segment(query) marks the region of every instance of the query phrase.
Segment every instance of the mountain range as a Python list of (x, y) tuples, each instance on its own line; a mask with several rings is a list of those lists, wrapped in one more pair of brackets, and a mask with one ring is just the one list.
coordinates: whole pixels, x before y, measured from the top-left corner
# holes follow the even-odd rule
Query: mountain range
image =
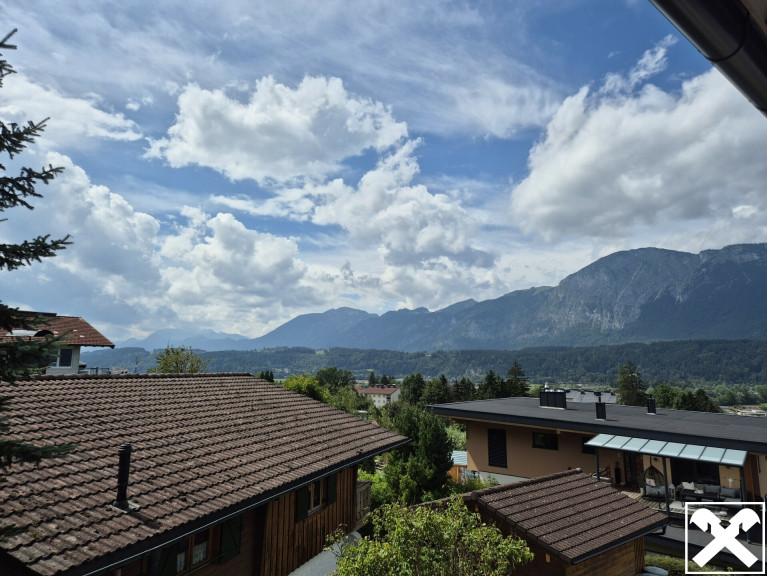
[(467, 300), (433, 312), (424, 308), (397, 310), (378, 315), (350, 308), (340, 308), (296, 317), (264, 336), (253, 339), (208, 331), (199, 334), (165, 329), (144, 340), (130, 340), (117, 345), (153, 349), (182, 344), (203, 350), (247, 350), (288, 346), (324, 349), (335, 347), (415, 351), (487, 349), (512, 350), (536, 346), (588, 346), (629, 342), (700, 339), (767, 339), (767, 244), (740, 244), (696, 254), (655, 248), (644, 248), (614, 253), (598, 260), (562, 280), (556, 287), (539, 287), (515, 291), (495, 299), (481, 301)]

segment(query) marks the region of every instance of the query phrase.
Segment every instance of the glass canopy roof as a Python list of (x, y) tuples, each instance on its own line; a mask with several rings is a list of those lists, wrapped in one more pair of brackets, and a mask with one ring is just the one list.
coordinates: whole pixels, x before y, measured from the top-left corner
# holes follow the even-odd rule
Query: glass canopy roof
[(658, 456), (698, 460), (726, 465), (743, 466), (747, 455), (747, 451), (690, 444), (684, 444), (672, 442), (606, 434), (599, 434), (585, 444), (592, 447), (626, 451)]

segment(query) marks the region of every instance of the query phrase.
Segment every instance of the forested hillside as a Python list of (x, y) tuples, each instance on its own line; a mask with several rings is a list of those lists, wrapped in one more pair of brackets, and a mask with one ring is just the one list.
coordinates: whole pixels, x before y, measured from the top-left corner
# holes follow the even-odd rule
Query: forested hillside
[[(338, 348), (316, 351), (309, 348), (280, 348), (252, 351), (200, 352), (203, 357), (210, 360), (209, 371), (257, 372), (271, 369), (278, 379), (293, 373), (315, 372), (330, 365), (352, 371), (357, 379), (366, 380), (371, 369), (379, 376), (384, 374), (398, 378), (417, 372), (428, 378), (444, 373), (450, 379), (466, 376), (477, 380), (490, 370), (504, 374), (516, 359), (523, 367), (531, 383), (610, 385), (615, 383), (618, 365), (630, 359), (638, 366), (644, 380), (650, 385), (665, 382), (709, 387), (719, 384), (752, 386), (767, 384), (767, 342), (752, 340), (697, 340), (637, 344), (627, 344), (572, 348), (564, 347), (530, 348), (516, 351), (474, 350), (426, 353)], [(145, 372), (154, 365), (153, 354), (139, 348), (118, 348), (84, 353), (83, 360), (91, 367), (127, 369), (131, 371)]]

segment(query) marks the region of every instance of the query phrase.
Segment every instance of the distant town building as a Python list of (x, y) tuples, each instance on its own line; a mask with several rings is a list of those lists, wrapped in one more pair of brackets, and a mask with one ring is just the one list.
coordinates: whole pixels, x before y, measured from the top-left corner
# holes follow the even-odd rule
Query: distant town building
[(376, 408), (381, 408), (386, 405), (398, 401), (400, 392), (399, 387), (381, 386), (378, 385), (366, 387), (356, 386), (355, 389), (359, 395), (370, 399)]

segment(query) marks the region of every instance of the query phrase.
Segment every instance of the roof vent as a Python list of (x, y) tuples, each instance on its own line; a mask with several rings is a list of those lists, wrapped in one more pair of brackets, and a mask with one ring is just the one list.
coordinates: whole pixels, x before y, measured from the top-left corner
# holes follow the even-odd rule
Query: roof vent
[(600, 397), (599, 402), (595, 403), (596, 411), (596, 420), (606, 420), (606, 404), (602, 402)]
[(540, 391), (540, 406), (550, 408), (566, 409), (566, 392), (563, 390), (553, 390), (549, 389)]
[(656, 400), (651, 396), (650, 395), (647, 399), (647, 413), (650, 415), (656, 415)]
[(112, 506), (124, 512), (128, 512), (133, 510), (137, 510), (141, 507), (139, 505), (129, 501), (127, 497), (127, 489), (129, 482), (130, 465), (132, 446), (130, 443), (122, 443), (118, 450), (119, 461), (118, 472), (118, 476), (117, 497)]

